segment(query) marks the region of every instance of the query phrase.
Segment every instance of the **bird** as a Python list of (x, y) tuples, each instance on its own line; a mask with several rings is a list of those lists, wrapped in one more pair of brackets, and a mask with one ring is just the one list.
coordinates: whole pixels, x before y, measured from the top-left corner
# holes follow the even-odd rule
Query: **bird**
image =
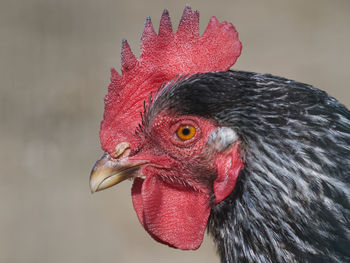
[(206, 230), (211, 234), (222, 262), (233, 263), (243, 262), (256, 263), (341, 263), (350, 262), (350, 112), (345, 106), (325, 92), (310, 85), (272, 75), (234, 70), (229, 70), (240, 55), (242, 46), (233, 24), (226, 22), (219, 23), (215, 17), (211, 18), (203, 35), (199, 35), (199, 13), (186, 6), (176, 34), (173, 32), (168, 10), (163, 11), (158, 34), (154, 31), (151, 19), (147, 17), (141, 41), (141, 58), (135, 57), (125, 39), (122, 43), (122, 75), (112, 68), (111, 80), (105, 100), (105, 110), (100, 129), (100, 139), (104, 154), (95, 164), (90, 175), (90, 187), (92, 192), (101, 191), (128, 179), (132, 180), (132, 201), (139, 221), (154, 240), (171, 247), (186, 250), (196, 250), (201, 244)]

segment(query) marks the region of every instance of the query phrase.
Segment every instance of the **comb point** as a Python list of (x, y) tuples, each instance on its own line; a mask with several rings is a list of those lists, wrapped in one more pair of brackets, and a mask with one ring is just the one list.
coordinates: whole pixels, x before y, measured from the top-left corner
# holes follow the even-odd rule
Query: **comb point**
[(219, 23), (217, 18), (215, 17), (217, 16), (212, 16), (210, 19), (209, 23), (216, 24), (218, 24)]
[(177, 32), (178, 34), (191, 35), (199, 35), (199, 12), (196, 10), (192, 10), (190, 6), (186, 5), (181, 18)]
[(141, 37), (141, 49), (144, 50), (147, 46), (151, 46), (156, 36), (156, 34), (154, 30), (152, 22), (150, 17), (148, 16), (146, 19), (145, 23), (144, 30)]
[(137, 62), (137, 60), (135, 56), (132, 52), (130, 47), (126, 39), (123, 39), (122, 42), (121, 60), (122, 68), (122, 72), (124, 72), (133, 69)]
[(162, 15), (163, 16), (164, 15), (169, 16), (169, 11), (166, 9), (164, 9)]
[(203, 34), (203, 36), (210, 34), (216, 34), (218, 31), (219, 22), (215, 16), (212, 16), (209, 21), (207, 26)]
[(121, 77), (118, 72), (117, 72), (115, 68), (111, 68), (110, 70), (111, 74), (110, 80), (112, 81), (110, 82), (118, 81)]
[(168, 10), (166, 9), (165, 8), (161, 17), (158, 34), (161, 36), (167, 35), (173, 33), (171, 20), (169, 14)]
[(146, 28), (147, 27), (152, 26), (153, 28), (152, 20), (151, 22), (151, 18), (152, 17), (148, 16), (147, 15), (144, 27)]
[(190, 5), (188, 4), (186, 4), (184, 9), (183, 14), (186, 13), (192, 12), (192, 9)]

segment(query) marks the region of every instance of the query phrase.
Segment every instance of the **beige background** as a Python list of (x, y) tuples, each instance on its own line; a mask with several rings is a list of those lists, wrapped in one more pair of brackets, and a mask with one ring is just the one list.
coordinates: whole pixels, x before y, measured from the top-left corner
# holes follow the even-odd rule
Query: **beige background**
[(0, 262), (50, 263), (97, 262), (219, 262), (210, 238), (206, 238), (203, 246), (198, 251), (188, 252), (171, 249), (152, 240), (138, 222), (131, 203), (130, 182), (126, 182), (112, 189), (93, 195), (89, 193), (88, 180), (90, 169), (101, 153), (98, 136), (99, 125), (103, 112), (103, 97), (107, 90), (110, 66), (119, 69), (120, 46), (122, 37), (128, 39), (135, 53), (139, 54), (139, 41), (145, 17), (150, 15), (157, 29), (163, 8), (168, 8), (176, 28), (186, 2), (201, 12), (201, 30), (203, 31), (210, 17), (215, 14), (220, 21), (227, 20), (236, 26), (243, 44), (243, 52), (234, 68), (279, 75), (309, 83), (327, 91), (350, 107), (349, 74), (350, 48), (350, 1), (301, 0), (285, 1), (205, 1), (195, 0), (177, 1), (59, 0), (0, 0), (0, 119)]

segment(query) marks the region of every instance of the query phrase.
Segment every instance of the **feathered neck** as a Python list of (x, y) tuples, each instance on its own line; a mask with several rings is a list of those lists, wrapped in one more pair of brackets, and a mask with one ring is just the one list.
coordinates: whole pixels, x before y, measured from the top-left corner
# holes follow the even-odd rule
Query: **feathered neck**
[[(236, 186), (231, 195), (222, 202), (212, 207), (208, 228), (216, 243), (222, 262), (237, 263), (248, 262), (261, 263), (350, 262), (350, 179), (349, 175), (350, 161), (350, 112), (336, 100), (325, 93), (308, 85), (268, 75), (239, 72), (207, 74), (196, 77), (194, 87), (211, 87), (210, 94), (203, 94), (189, 110), (198, 114), (204, 114), (235, 130), (240, 138), (244, 159), (244, 168), (241, 172)], [(184, 94), (188, 99), (192, 97)]]
[(249, 262), (256, 263), (329, 263), (350, 262), (350, 179), (349, 175), (350, 163), (350, 112), (336, 100), (325, 93), (308, 85), (269, 75), (244, 72), (226, 72), (198, 74), (178, 81), (172, 87), (162, 105), (162, 109), (170, 109), (177, 113), (205, 117), (216, 121), (218, 125), (233, 129), (239, 137), (239, 145), (244, 162), (244, 167), (241, 171), (236, 185), (231, 195), (220, 203), (212, 206), (208, 227), (217, 245), (222, 262), (235, 263)]

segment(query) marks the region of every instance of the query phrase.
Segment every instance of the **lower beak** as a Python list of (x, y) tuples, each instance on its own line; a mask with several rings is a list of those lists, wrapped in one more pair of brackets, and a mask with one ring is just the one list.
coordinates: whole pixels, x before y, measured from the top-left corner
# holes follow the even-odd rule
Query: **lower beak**
[(92, 193), (103, 190), (119, 183), (127, 179), (140, 176), (139, 170), (142, 165), (146, 164), (146, 162), (130, 162), (127, 158), (117, 159), (111, 157), (108, 153), (104, 153), (100, 159), (96, 162), (91, 172), (90, 177), (90, 188)]

